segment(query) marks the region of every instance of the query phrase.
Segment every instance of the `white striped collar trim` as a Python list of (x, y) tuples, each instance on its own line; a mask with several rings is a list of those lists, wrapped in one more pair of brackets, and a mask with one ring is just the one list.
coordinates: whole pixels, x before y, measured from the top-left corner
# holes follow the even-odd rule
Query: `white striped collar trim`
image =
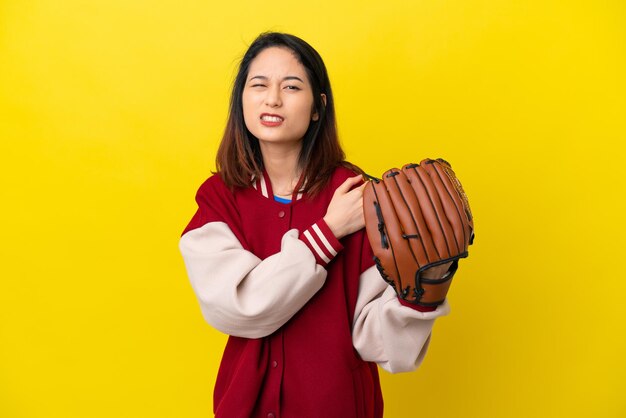
[[(269, 179), (264, 170), (258, 179), (253, 175), (251, 178), (252, 186), (255, 190), (260, 191), (263, 196), (270, 199), (271, 183)], [(299, 200), (303, 198), (304, 192), (304, 186), (302, 186), (295, 195), (295, 199), (292, 194), (292, 200)], [(306, 180), (302, 183), (306, 185)]]
[(269, 198), (269, 195), (268, 190), (269, 190), (271, 186), (268, 187), (268, 183), (269, 183), (266, 179), (264, 173), (261, 173), (260, 177), (258, 178), (257, 178), (253, 175), (251, 179), (252, 185), (252, 187), (256, 190), (260, 191), (264, 197)]

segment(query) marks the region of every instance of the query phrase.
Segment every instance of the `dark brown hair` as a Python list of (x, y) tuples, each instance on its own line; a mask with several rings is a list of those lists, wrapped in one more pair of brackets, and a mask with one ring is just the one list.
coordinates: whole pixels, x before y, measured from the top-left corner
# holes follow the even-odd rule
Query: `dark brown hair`
[[(311, 121), (303, 139), (303, 143), (298, 163), (302, 170), (307, 181), (304, 192), (309, 195), (314, 195), (324, 187), (337, 166), (342, 165), (360, 173), (360, 169), (345, 161), (345, 155), (339, 143), (337, 132), (333, 97), (329, 79), (323, 60), (316, 50), (303, 40), (293, 35), (275, 32), (267, 32), (259, 35), (250, 46), (242, 58), (232, 89), (228, 121), (217, 153), (216, 166), (225, 183), (230, 187), (245, 187), (250, 185), (252, 176), (258, 177), (263, 169), (263, 162), (258, 139), (248, 131), (244, 121), (242, 101), (242, 95), (252, 60), (263, 50), (270, 47), (284, 47), (290, 49), (298, 61), (304, 66), (312, 88), (315, 110), (320, 115), (317, 121)], [(322, 102), (321, 93), (326, 94), (326, 105)]]

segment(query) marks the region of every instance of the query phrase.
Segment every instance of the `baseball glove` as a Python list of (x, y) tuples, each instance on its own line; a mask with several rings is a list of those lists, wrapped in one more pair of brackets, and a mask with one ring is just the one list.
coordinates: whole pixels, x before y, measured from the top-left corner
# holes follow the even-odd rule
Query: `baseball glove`
[[(419, 164), (406, 164), (399, 171), (396, 167), (385, 172), (380, 179), (368, 176), (371, 181), (366, 185), (363, 196), (364, 214), (367, 234), (374, 254), (374, 260), (383, 278), (391, 285), (402, 300), (424, 307), (433, 307), (443, 303), (458, 265), (458, 260), (468, 256), (468, 246), (472, 244), (474, 236), (473, 219), (468, 200), (460, 183), (448, 162), (442, 159), (425, 159)], [(426, 278), (425, 269), (451, 262), (449, 269), (441, 279)]]

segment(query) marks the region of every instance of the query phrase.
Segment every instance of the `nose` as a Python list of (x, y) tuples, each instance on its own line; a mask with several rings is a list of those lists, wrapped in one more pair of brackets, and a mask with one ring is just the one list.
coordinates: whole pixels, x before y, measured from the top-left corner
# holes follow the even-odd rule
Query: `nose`
[(271, 88), (267, 89), (267, 94), (265, 100), (266, 104), (271, 107), (279, 107), (282, 103), (280, 95), (280, 86), (276, 86)]

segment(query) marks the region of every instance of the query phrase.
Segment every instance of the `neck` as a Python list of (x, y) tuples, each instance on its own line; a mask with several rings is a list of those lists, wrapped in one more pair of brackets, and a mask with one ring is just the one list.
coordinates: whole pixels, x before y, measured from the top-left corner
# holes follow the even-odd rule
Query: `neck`
[(291, 196), (294, 188), (300, 177), (301, 169), (298, 165), (298, 160), (301, 148), (301, 142), (298, 142), (296, 146), (284, 146), (288, 144), (269, 144), (261, 147), (261, 151), (263, 156), (263, 163), (270, 180), (274, 194), (281, 196)]

